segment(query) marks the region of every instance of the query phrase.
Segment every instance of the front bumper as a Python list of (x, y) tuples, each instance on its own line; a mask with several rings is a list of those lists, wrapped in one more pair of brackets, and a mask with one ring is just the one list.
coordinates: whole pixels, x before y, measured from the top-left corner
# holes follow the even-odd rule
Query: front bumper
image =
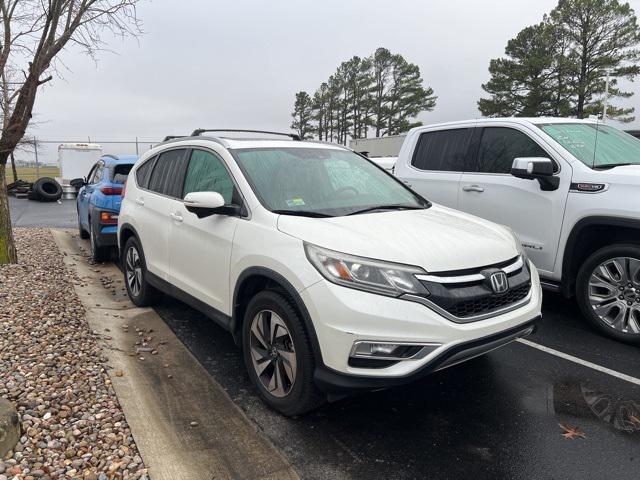
[[(315, 376), (318, 386), (326, 391), (381, 388), (409, 382), (418, 377), (492, 350), (517, 338), (531, 333), (532, 322), (540, 317), (542, 296), (537, 271), (531, 266), (531, 292), (529, 301), (519, 308), (478, 321), (466, 323), (455, 323), (426, 306), (416, 302), (373, 294), (336, 285), (324, 280), (317, 283), (299, 293), (313, 321), (322, 359), (322, 365), (318, 367)], [(365, 368), (349, 365), (349, 355), (355, 341), (386, 342), (402, 342), (440, 344), (438, 348), (422, 358), (401, 361), (384, 368)]]
[(324, 367), (317, 368), (314, 374), (314, 380), (319, 389), (329, 394), (341, 394), (380, 389), (402, 385), (413, 382), (429, 374), (482, 355), (513, 341), (530, 335), (536, 331), (537, 323), (542, 317), (538, 317), (520, 326), (483, 338), (454, 345), (440, 353), (419, 369), (409, 375), (401, 377), (378, 377), (347, 375)]

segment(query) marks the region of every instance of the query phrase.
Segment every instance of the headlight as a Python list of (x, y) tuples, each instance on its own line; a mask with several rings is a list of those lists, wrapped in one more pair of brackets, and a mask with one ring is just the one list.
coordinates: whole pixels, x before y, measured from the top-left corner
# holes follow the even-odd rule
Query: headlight
[(304, 245), (306, 256), (315, 268), (329, 281), (344, 286), (390, 296), (399, 296), (406, 293), (420, 295), (429, 295), (428, 290), (415, 278), (415, 274), (422, 274), (426, 273), (422, 268), (376, 260), (344, 254), (305, 243)]

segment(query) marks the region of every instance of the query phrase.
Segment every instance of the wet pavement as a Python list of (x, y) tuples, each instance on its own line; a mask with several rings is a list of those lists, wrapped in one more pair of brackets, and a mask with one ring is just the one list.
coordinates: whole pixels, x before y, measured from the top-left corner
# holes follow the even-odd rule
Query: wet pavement
[(45, 227), (72, 228), (77, 226), (76, 200), (61, 200), (57, 202), (42, 202), (32, 201), (25, 199), (18, 199), (13, 197), (9, 197), (9, 202), (12, 224), (19, 227)]
[[(284, 453), (304, 479), (439, 478), (466, 478), (483, 479), (516, 478), (560, 479), (571, 478), (638, 478), (640, 469), (640, 386), (519, 343), (514, 343), (485, 356), (440, 372), (411, 385), (343, 400), (296, 419), (287, 419), (267, 409), (256, 396), (244, 371), (240, 354), (229, 335), (206, 318), (178, 301), (167, 299), (156, 310), (213, 377)], [(611, 341), (596, 334), (582, 322), (574, 303), (547, 293), (544, 306), (545, 316), (533, 341), (591, 362), (640, 378), (640, 365), (637, 348)], [(586, 438), (568, 439), (563, 437), (560, 423), (577, 428)]]

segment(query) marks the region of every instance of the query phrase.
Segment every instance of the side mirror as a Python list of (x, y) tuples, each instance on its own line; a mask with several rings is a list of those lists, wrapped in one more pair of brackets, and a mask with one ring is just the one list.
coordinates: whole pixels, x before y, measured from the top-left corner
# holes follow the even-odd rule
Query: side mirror
[(202, 218), (217, 214), (222, 215), (236, 215), (240, 213), (240, 207), (236, 205), (225, 205), (224, 199), (220, 193), (216, 192), (191, 192), (186, 195), (184, 199), (184, 205), (189, 212), (196, 214), (198, 218)]
[(511, 173), (514, 177), (531, 180), (538, 180), (543, 191), (551, 191), (556, 190), (559, 186), (560, 179), (554, 175), (554, 165), (552, 159), (541, 157), (525, 157), (521, 158), (516, 158), (512, 164)]
[(85, 185), (86, 185), (86, 180), (83, 178), (76, 178), (74, 179), (73, 179), (69, 182), (70, 186), (75, 187), (73, 188), (79, 189)]

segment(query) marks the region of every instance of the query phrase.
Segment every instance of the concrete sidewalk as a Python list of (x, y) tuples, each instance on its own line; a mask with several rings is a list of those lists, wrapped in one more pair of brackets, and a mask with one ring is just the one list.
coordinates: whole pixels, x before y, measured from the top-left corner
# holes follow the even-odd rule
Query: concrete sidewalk
[[(86, 257), (87, 243), (79, 239), (75, 231), (52, 230), (54, 238), (64, 257), (65, 264), (79, 276), (75, 289), (86, 309), (89, 326), (104, 338), (104, 353), (113, 369), (110, 376), (140, 452), (153, 480), (272, 479), (297, 479), (298, 475), (284, 457), (231, 400), (226, 393), (208, 374), (153, 309), (136, 308), (129, 301), (124, 290), (122, 274), (114, 264), (91, 265)], [(136, 346), (136, 342), (146, 342), (148, 346)]]

